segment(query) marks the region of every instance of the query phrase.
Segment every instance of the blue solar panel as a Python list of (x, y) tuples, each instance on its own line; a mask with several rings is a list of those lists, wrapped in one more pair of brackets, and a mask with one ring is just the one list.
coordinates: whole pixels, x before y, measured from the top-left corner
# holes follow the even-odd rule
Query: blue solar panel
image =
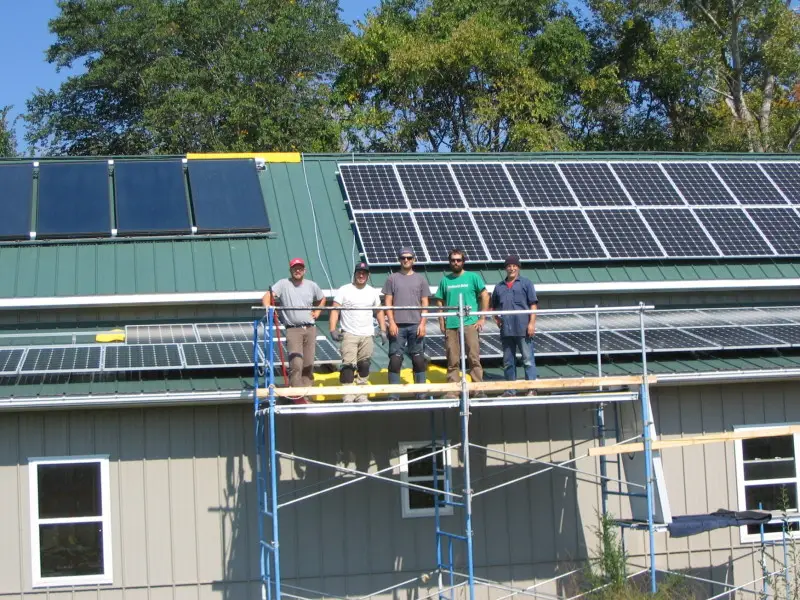
[(110, 235), (111, 224), (108, 179), (108, 167), (106, 162), (75, 162), (71, 163), (42, 163), (40, 167), (39, 180), (39, 196), (36, 227), (37, 235), (44, 236), (73, 236)]
[(119, 161), (115, 163), (114, 174), (116, 203), (117, 229), (120, 234), (152, 233), (188, 233), (191, 227), (186, 200), (182, 160), (169, 160), (167, 161)]
[(188, 164), (189, 180), (196, 227), (201, 232), (269, 231), (269, 223), (254, 160), (225, 159), (223, 160), (190, 160)]
[(3, 211), (3, 217), (0, 221), (0, 237), (4, 238), (15, 239), (27, 238), (29, 236), (33, 177), (33, 167), (32, 163), (25, 164), (0, 166), (0, 205)]

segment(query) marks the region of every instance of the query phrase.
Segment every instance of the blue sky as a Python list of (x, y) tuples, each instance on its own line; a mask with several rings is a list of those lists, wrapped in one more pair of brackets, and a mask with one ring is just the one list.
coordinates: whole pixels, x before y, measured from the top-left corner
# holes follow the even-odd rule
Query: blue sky
[[(13, 105), (12, 119), (25, 111), (25, 103), (39, 87), (46, 89), (58, 87), (70, 74), (66, 71), (57, 72), (55, 66), (46, 62), (45, 51), (55, 40), (48, 30), (48, 21), (58, 14), (55, 0), (0, 0), (0, 56), (4, 57), (0, 64), (0, 106)], [(377, 5), (378, 0), (340, 0), (343, 21), (351, 26), (353, 21), (361, 18), (367, 9)], [(22, 125), (20, 121), (17, 125), (18, 146), (21, 151), (24, 147)]]

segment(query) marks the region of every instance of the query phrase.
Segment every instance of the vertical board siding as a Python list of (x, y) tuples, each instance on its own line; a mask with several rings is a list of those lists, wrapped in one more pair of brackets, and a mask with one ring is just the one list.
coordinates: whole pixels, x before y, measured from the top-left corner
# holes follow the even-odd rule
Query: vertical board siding
[[(253, 469), (254, 445), (251, 410), (246, 406), (0, 414), (0, 500), (0, 530), (5, 531), (0, 553), (0, 598), (25, 598), (210, 600), (258, 597), (256, 492)], [(361, 596), (435, 569), (433, 519), (401, 519), (399, 486), (368, 479), (283, 509), (280, 524), (284, 580), (290, 592), (313, 598), (318, 590), (331, 594)], [(474, 499), (475, 575), (525, 588), (577, 566), (594, 552), (599, 503), (595, 460), (579, 460), (573, 465), (588, 472), (583, 475), (472, 448), (473, 488), (478, 491), (540, 470), (544, 472)], [(98, 589), (32, 590), (30, 577), (28, 457), (104, 454), (110, 456), (114, 585)], [(398, 413), (388, 418), (382, 414), (278, 417), (281, 450), (372, 473), (398, 464), (398, 442), (430, 439), (430, 414)], [(658, 430), (666, 438), (732, 429), (734, 425), (800, 421), (796, 383), (660, 388), (653, 390), (653, 408)], [(589, 407), (576, 405), (475, 410), (472, 419), (473, 443), (550, 463), (583, 456), (593, 444), (594, 413)], [(737, 508), (733, 444), (675, 448), (662, 453), (673, 515)], [(722, 529), (688, 538), (672, 539), (665, 534), (658, 535), (659, 567), (739, 584), (759, 576), (760, 567), (752, 545), (740, 545), (738, 529)], [(284, 458), (280, 459), (281, 501), (356, 479), (354, 475)], [(644, 564), (648, 539), (642, 532), (625, 533), (632, 563)], [(542, 585), (541, 592), (565, 596), (579, 592), (575, 581)], [(458, 420), (455, 412), (445, 415), (449, 441), (458, 441)], [(455, 516), (441, 519), (446, 530), (460, 532), (462, 514), (458, 509)], [(624, 517), (629, 513), (625, 501), (612, 496), (609, 510)], [(462, 463), (453, 452), (454, 489), (460, 492)], [(478, 586), (478, 598), (495, 598), (510, 592)], [(721, 592), (721, 586), (697, 583), (699, 596)], [(457, 544), (456, 563), (464, 566), (464, 549)], [(420, 594), (435, 583), (435, 578), (418, 586)], [(609, 407), (607, 423), (613, 427), (613, 411)], [(379, 600), (396, 598), (397, 594), (386, 593)], [(608, 475), (618, 475), (612, 464)]]

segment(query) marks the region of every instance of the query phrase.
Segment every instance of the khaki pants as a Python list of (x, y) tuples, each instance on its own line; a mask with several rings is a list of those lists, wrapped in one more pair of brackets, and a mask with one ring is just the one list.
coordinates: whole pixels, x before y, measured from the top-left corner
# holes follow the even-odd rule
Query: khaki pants
[(313, 385), (313, 365), (315, 357), (316, 333), (316, 327), (312, 325), (305, 327), (292, 327), (286, 329), (286, 344), (288, 352), (288, 364), (290, 387), (305, 387)]
[(342, 365), (349, 365), (355, 368), (359, 362), (371, 359), (373, 353), (374, 345), (372, 336), (362, 336), (354, 335), (343, 331), (343, 336), (341, 344)]
[[(478, 382), (483, 380), (483, 370), (480, 361), (479, 335), (475, 324), (464, 327), (464, 335), (466, 358), (466, 362), (472, 381)], [(447, 377), (447, 382), (458, 382), (460, 369), (460, 350), (459, 329), (447, 329), (445, 333), (446, 337)]]

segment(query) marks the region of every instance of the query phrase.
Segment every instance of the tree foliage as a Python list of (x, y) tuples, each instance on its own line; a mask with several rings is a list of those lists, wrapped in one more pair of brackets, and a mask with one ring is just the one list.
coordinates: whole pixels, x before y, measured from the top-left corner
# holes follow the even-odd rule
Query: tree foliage
[(9, 114), (12, 108), (11, 106), (4, 106), (0, 108), (0, 157), (12, 157), (16, 156), (16, 136), (13, 128), (14, 122), (9, 120)]
[(339, 19), (336, 0), (59, 0), (60, 14), (49, 23), (58, 40), (48, 49), (47, 60), (63, 68), (82, 62), (86, 72), (69, 78), (58, 90), (39, 90), (27, 104), (28, 142), (47, 152), (63, 154), (106, 154), (179, 153), (190, 151), (235, 151), (280, 149), (331, 150), (339, 148), (338, 120), (331, 118), (329, 81), (338, 67), (334, 50), (345, 29)]

